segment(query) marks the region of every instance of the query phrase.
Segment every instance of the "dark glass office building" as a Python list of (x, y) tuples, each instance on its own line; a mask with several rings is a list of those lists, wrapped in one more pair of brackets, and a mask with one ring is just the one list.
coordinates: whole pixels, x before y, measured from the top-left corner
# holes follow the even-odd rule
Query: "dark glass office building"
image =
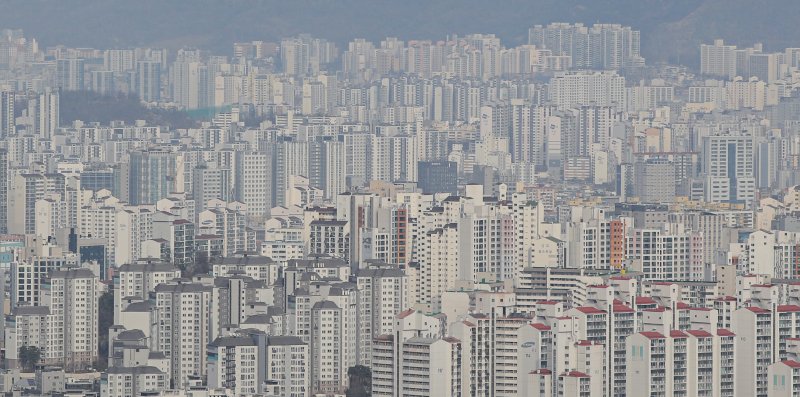
[(86, 170), (81, 173), (81, 187), (85, 190), (90, 190), (95, 192), (104, 189), (106, 189), (114, 193), (114, 174), (112, 169), (105, 169), (101, 170)]
[(438, 161), (424, 161), (418, 163), (418, 187), (426, 194), (431, 194), (441, 192), (447, 192), (454, 195), (457, 194), (457, 188), (458, 170), (456, 162)]

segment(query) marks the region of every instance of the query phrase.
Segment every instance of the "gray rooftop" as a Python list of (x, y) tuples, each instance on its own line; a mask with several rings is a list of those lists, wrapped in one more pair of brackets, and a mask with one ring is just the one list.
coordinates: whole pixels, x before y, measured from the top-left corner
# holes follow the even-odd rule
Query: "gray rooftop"
[(213, 341), (211, 345), (216, 346), (234, 347), (235, 346), (251, 346), (255, 345), (254, 341), (251, 338), (245, 337), (227, 336), (229, 337), (220, 337)]
[(280, 345), (306, 345), (299, 337), (293, 336), (269, 336), (267, 340), (267, 344), (271, 346)]

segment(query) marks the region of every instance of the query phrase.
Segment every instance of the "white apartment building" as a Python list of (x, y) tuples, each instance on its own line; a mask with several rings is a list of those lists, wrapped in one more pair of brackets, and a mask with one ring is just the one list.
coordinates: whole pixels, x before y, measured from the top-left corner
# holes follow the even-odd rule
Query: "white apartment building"
[[(49, 285), (43, 286), (41, 304), (50, 308), (50, 326), (54, 328), (55, 333), (47, 353), (56, 361), (60, 355), (65, 368), (74, 369), (90, 368), (97, 359), (99, 344), (98, 334), (99, 298), (102, 291), (98, 276), (88, 269), (80, 268), (79, 269), (61, 270), (52, 271), (49, 276)], [(58, 338), (59, 330), (63, 330), (63, 335)]]
[(774, 230), (776, 231), (758, 230), (751, 233), (747, 239), (746, 251), (743, 260), (742, 266), (748, 273), (762, 275), (777, 278), (795, 278), (795, 266), (793, 265), (796, 254), (795, 248), (800, 241), (800, 234), (792, 232)]
[(652, 280), (695, 280), (698, 273), (702, 275), (702, 258), (693, 254), (699, 249), (702, 250), (702, 239), (696, 239), (694, 234), (684, 228), (683, 224), (664, 224), (661, 229), (632, 229), (627, 239), (627, 245), (626, 256), (632, 260), (632, 269), (643, 272), (646, 278)]
[(311, 373), (309, 351), (309, 346), (296, 337), (290, 336), (269, 336), (267, 340), (266, 361), (266, 379), (275, 381), (278, 385), (281, 396), (292, 397), (306, 397), (310, 391), (310, 377)]
[(322, 199), (323, 195), (323, 190), (310, 186), (310, 182), (307, 177), (299, 175), (289, 175), (288, 178), (285, 196), (285, 200), (274, 204), (280, 204), (287, 207), (296, 206), (301, 208), (313, 204)]
[(766, 302), (766, 306), (771, 309), (755, 306), (739, 308), (733, 312), (731, 331), (737, 335), (736, 354), (736, 388), (744, 393), (755, 396), (767, 396), (770, 382), (766, 369), (773, 363), (786, 356), (786, 339), (800, 337), (800, 306), (790, 305), (778, 305), (774, 302)]
[(768, 387), (768, 395), (776, 397), (795, 397), (800, 395), (800, 362), (793, 360), (784, 360), (772, 364), (769, 366), (767, 378), (771, 380)]
[(35, 227), (34, 234), (40, 238), (55, 237), (58, 232), (69, 229), (68, 218), (68, 210), (67, 203), (58, 197), (46, 197), (35, 202)]
[(290, 215), (288, 216), (273, 216), (266, 221), (265, 230), (265, 236), (264, 240), (261, 244), (261, 255), (270, 258), (279, 263), (285, 263), (292, 259), (302, 259), (304, 256), (305, 245), (302, 239), (303, 233), (303, 221), (301, 217)]
[[(529, 318), (515, 315), (508, 315), (501, 313), (493, 313), (494, 318), (493, 337), (495, 346), (493, 354), (495, 367), (493, 385), (495, 396), (517, 396), (519, 392), (521, 383), (527, 373), (520, 369), (520, 343), (519, 329), (529, 324)], [(495, 296), (489, 297), (492, 301), (499, 300)], [(508, 297), (511, 301), (513, 295), (508, 293)], [(513, 303), (509, 302), (509, 306), (513, 306)]]
[(450, 224), (442, 228), (431, 230), (419, 244), (419, 258), (420, 278), (419, 298), (416, 303), (429, 312), (439, 312), (441, 308), (441, 296), (444, 292), (454, 288), (459, 277), (458, 248), (458, 230), (456, 225)]
[[(566, 311), (566, 316), (571, 317), (571, 320), (560, 321), (560, 325), (574, 327), (575, 331), (562, 336), (564, 345), (579, 341), (587, 341), (591, 343), (601, 343), (608, 349), (605, 355), (605, 369), (603, 387), (607, 394), (620, 395), (625, 386), (624, 374), (626, 370), (624, 344), (627, 338), (637, 330), (635, 310), (623, 304), (613, 304), (613, 298), (609, 296), (606, 300), (598, 302), (596, 305), (605, 309), (605, 310), (592, 306), (577, 307)], [(601, 289), (606, 293), (610, 292), (607, 287)]]
[(281, 269), (280, 264), (273, 259), (267, 256), (243, 255), (238, 255), (221, 258), (214, 261), (211, 266), (211, 274), (215, 277), (226, 277), (236, 275), (243, 275), (253, 279), (263, 281), (269, 285), (274, 284), (278, 279)]
[(200, 284), (190, 283), (186, 284), (161, 284), (156, 287), (154, 292), (156, 309), (158, 314), (157, 331), (155, 337), (157, 350), (163, 353), (170, 361), (170, 377), (172, 381), (172, 387), (184, 388), (191, 376), (205, 376), (207, 371), (205, 360), (208, 344), (212, 342), (211, 338), (213, 334), (212, 327), (213, 323), (211, 306), (212, 287)]
[[(688, 396), (705, 395), (734, 396), (734, 391), (739, 392), (734, 355), (735, 335), (728, 330), (718, 330), (715, 334), (702, 330), (673, 331), (668, 336), (661, 333), (648, 331), (635, 334), (629, 337), (626, 343), (628, 353), (627, 388), (627, 395), (642, 395), (669, 396), (684, 395)], [(640, 381), (631, 382), (632, 378)]]
[(259, 356), (259, 350), (257, 344), (252, 338), (245, 336), (229, 336), (216, 338), (208, 347), (207, 360), (207, 366), (208, 386), (214, 388), (223, 388), (232, 390), (235, 395), (250, 395), (259, 392), (261, 378), (259, 374), (259, 364), (263, 358)]
[(519, 288), (517, 292), (519, 301), (519, 295), (533, 294), (543, 300), (562, 299), (568, 296), (577, 307), (587, 304), (589, 286), (603, 284), (603, 279), (598, 273), (581, 269), (542, 267), (528, 267), (521, 274), (518, 282)]
[(723, 40), (719, 39), (712, 44), (701, 44), (701, 74), (711, 76), (732, 79), (736, 76), (736, 45), (725, 45)]
[(654, 81), (649, 85), (645, 85), (644, 82), (642, 84), (628, 88), (627, 99), (628, 103), (626, 107), (628, 111), (648, 111), (657, 107), (670, 103), (674, 100), (674, 86), (656, 85)]
[(524, 393), (525, 396), (540, 397), (553, 397), (553, 379), (552, 372), (548, 369), (538, 369), (533, 371), (532, 371), (526, 376), (524, 381), (520, 385), (521, 388), (526, 386), (526, 390), (531, 390)]
[(374, 338), (380, 335), (390, 335), (394, 326), (395, 316), (410, 305), (407, 289), (407, 277), (403, 271), (393, 265), (372, 263), (368, 268), (358, 270), (354, 276), (358, 292), (359, 301), (358, 336), (358, 361), (361, 365), (370, 366), (372, 358), (372, 343)]
[(450, 334), (462, 342), (462, 351), (469, 352), (462, 357), (462, 395), (469, 396), (489, 396), (493, 394), (494, 368), (494, 346), (492, 342), (493, 328), (491, 318), (483, 314), (471, 314), (461, 321), (451, 324), (449, 328)]
[(604, 209), (581, 207), (573, 207), (571, 217), (566, 226), (565, 238), (568, 242), (567, 262), (569, 267), (588, 269), (607, 269), (610, 265), (609, 259), (610, 245), (610, 220), (606, 217)]
[(4, 324), (4, 341), (6, 349), (5, 362), (6, 368), (16, 368), (21, 365), (20, 358), (20, 348), (27, 346), (35, 346), (47, 349), (50, 336), (50, 309), (46, 306), (19, 306), (13, 310), (12, 314), (5, 319)]
[(559, 396), (590, 397), (596, 395), (602, 391), (596, 387), (591, 376), (585, 373), (575, 370), (562, 373), (557, 378), (557, 388)]
[(343, 259), (347, 261), (350, 257), (350, 242), (349, 221), (327, 220), (315, 220), (310, 223), (310, 236), (309, 245), (307, 251), (308, 254), (324, 254)]
[(368, 180), (377, 180), (391, 182), (417, 181), (417, 163), (419, 159), (417, 136), (372, 136), (369, 147), (369, 167)]
[[(402, 311), (394, 318), (392, 333), (376, 336), (373, 342), (372, 372), (373, 395), (386, 397), (401, 395), (405, 383), (410, 388), (410, 383), (404, 380), (405, 374), (411, 368), (404, 364), (405, 360), (415, 363), (414, 365), (429, 363), (432, 357), (427, 360), (416, 361), (419, 356), (412, 356), (410, 349), (408, 355), (403, 354), (405, 342), (414, 339), (419, 342), (426, 341), (428, 345), (420, 344), (419, 349), (427, 355), (430, 350), (430, 345), (442, 337), (443, 325), (440, 319), (426, 315), (411, 309)], [(417, 368), (414, 375), (418, 377), (423, 377), (427, 373), (427, 368)], [(446, 363), (452, 355), (436, 355), (436, 359), (441, 359)], [(454, 395), (458, 392), (448, 392), (444, 395)], [(447, 379), (440, 379), (441, 382), (453, 382)], [(462, 374), (455, 375), (448, 371), (447, 373), (457, 377)], [(427, 382), (432, 382), (434, 378), (430, 378)], [(425, 387), (423, 382), (419, 387)], [(419, 388), (414, 390), (419, 393)], [(460, 391), (460, 387), (454, 390)], [(439, 390), (444, 391), (441, 386)], [(454, 350), (449, 350), (452, 354)]]
[(754, 139), (752, 135), (717, 135), (705, 137), (703, 143), (703, 168), (706, 174), (706, 200), (714, 202), (750, 202), (755, 199), (755, 162)]
[(15, 261), (11, 263), (11, 303), (13, 307), (23, 302), (36, 306), (41, 305), (41, 298), (40, 294), (42, 281), (47, 278), (50, 272), (56, 270), (64, 268), (74, 268), (78, 266), (78, 259), (77, 255), (69, 253), (63, 253), (57, 247), (53, 247), (48, 256), (32, 256)]
[(320, 301), (313, 305), (310, 311), (312, 327), (310, 348), (311, 356), (311, 390), (315, 392), (329, 393), (339, 391), (347, 387), (349, 380), (347, 373), (347, 369), (356, 363), (347, 359), (353, 351), (346, 350), (353, 347), (346, 344), (349, 325), (345, 323), (346, 310), (329, 301)]
[(247, 206), (247, 216), (257, 220), (263, 220), (263, 218), (273, 206), (272, 195), (272, 157), (269, 153), (263, 152), (237, 152), (235, 158), (235, 169), (233, 173), (235, 184), (235, 198), (243, 203)]
[(402, 343), (403, 376), (400, 385), (400, 395), (420, 397), (433, 395), (450, 396), (460, 395), (461, 390), (461, 384), (462, 369), (460, 365), (462, 358), (461, 343), (457, 338), (447, 337), (440, 339), (413, 337)]
[(65, 197), (66, 190), (65, 177), (61, 174), (26, 173), (9, 176), (8, 193), (8, 232), (19, 234), (34, 234), (36, 225), (35, 218), (36, 214), (35, 205), (37, 200), (44, 199), (46, 194), (50, 193)]
[(585, 72), (564, 72), (558, 73), (550, 80), (549, 99), (561, 109), (567, 109), (582, 105), (595, 104), (599, 106), (615, 106), (623, 107), (626, 102), (625, 78), (617, 75), (616, 72)]
[(168, 263), (148, 260), (141, 260), (134, 263), (121, 265), (116, 271), (114, 294), (115, 294), (115, 312), (114, 314), (115, 324), (119, 323), (121, 316), (121, 312), (126, 308), (125, 300), (129, 298), (137, 298), (142, 301), (149, 300), (149, 294), (154, 291), (159, 284), (166, 283), (181, 276), (180, 270), (176, 267)]
[(136, 367), (110, 367), (103, 374), (100, 381), (101, 389), (101, 395), (105, 397), (121, 397), (138, 396), (144, 393), (157, 393), (167, 389), (169, 386), (165, 374), (157, 368), (150, 366), (140, 366)]
[(125, 207), (117, 211), (115, 223), (111, 224), (115, 235), (113, 250), (109, 246), (109, 252), (115, 252), (112, 264), (119, 265), (133, 262), (141, 257), (141, 243), (153, 237), (152, 221), (153, 217), (153, 210), (145, 206), (137, 206), (133, 207)]
[(765, 81), (761, 81), (756, 77), (752, 77), (746, 80), (738, 77), (732, 81), (726, 82), (726, 109), (732, 110), (749, 109), (759, 111), (764, 110), (765, 106), (774, 105), (778, 103), (778, 99), (777, 95), (772, 95), (772, 87), (767, 85)]
[(222, 237), (222, 256), (230, 256), (247, 251), (250, 242), (248, 241), (249, 237), (246, 228), (246, 216), (247, 211), (241, 211), (232, 204), (227, 207), (221, 206), (217, 206), (208, 209), (200, 213), (198, 217), (198, 228), (201, 233), (214, 235)]
[(49, 275), (37, 289), (40, 296), (35, 306), (20, 306), (15, 309), (5, 327), (6, 359), (8, 364), (14, 366), (19, 364), (19, 349), (25, 346), (34, 346), (40, 348), (42, 362), (49, 365), (58, 365), (70, 370), (81, 370), (91, 367), (98, 358), (98, 301), (102, 290), (97, 276), (86, 268), (74, 268), (66, 270), (50, 270)]

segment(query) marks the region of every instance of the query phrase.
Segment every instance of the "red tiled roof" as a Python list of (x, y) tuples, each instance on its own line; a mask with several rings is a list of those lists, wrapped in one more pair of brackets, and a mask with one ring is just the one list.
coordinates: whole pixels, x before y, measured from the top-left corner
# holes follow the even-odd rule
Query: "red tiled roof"
[(635, 299), (635, 304), (640, 305), (652, 304), (656, 304), (656, 301), (650, 297), (641, 296), (637, 296)]
[(408, 309), (406, 310), (401, 312), (397, 314), (398, 319), (403, 319), (414, 313), (416, 311), (413, 309)]
[(717, 331), (717, 335), (720, 336), (728, 336), (732, 337), (736, 335), (731, 331), (723, 328), (724, 329), (718, 329)]
[(671, 330), (670, 333), (670, 337), (675, 338), (685, 338), (687, 337), (686, 333), (683, 332), (679, 330)]
[(535, 328), (539, 330), (550, 330), (551, 328), (551, 327), (545, 324), (539, 323), (531, 323), (533, 324), (529, 324), (534, 328)]
[(587, 378), (591, 377), (589, 375), (582, 372), (576, 371), (570, 371), (560, 375), (563, 377), (572, 377), (583, 378)]
[(613, 312), (622, 313), (636, 312), (633, 309), (626, 305), (622, 304), (616, 304), (614, 305), (613, 306)]
[(662, 334), (658, 332), (648, 331), (644, 331), (646, 332), (641, 332), (640, 334), (650, 339), (662, 339), (666, 337)]
[(786, 361), (782, 361), (782, 363), (790, 367), (795, 368), (800, 368), (800, 362), (799, 362), (792, 360), (784, 360)]
[(778, 311), (776, 312), (800, 312), (800, 306), (796, 305), (778, 305), (776, 310)]
[(754, 313), (768, 313), (769, 311), (769, 310), (754, 306), (750, 306), (745, 308), (747, 309)]
[(589, 306), (581, 306), (583, 307), (578, 307), (575, 309), (585, 314), (598, 314), (605, 313), (605, 311)]
[(702, 330), (687, 330), (686, 332), (691, 335), (699, 338), (701, 337), (705, 338), (710, 337), (714, 336), (713, 335), (706, 331)]

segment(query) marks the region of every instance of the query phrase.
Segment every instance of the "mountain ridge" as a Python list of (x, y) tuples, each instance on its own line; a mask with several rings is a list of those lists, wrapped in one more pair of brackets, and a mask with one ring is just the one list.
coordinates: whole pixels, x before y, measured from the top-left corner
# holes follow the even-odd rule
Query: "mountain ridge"
[(232, 42), (254, 40), (277, 41), (282, 37), (303, 33), (330, 39), (343, 46), (353, 38), (364, 38), (375, 41), (392, 36), (404, 39), (439, 39), (448, 34), (495, 33), (509, 46), (526, 42), (528, 27), (552, 22), (619, 23), (642, 30), (642, 52), (650, 61), (696, 62), (698, 44), (719, 37), (735, 43), (764, 42), (768, 48), (800, 45), (800, 39), (795, 45), (791, 38), (800, 36), (800, 27), (794, 22), (800, 14), (800, 2), (785, 0), (768, 0), (766, 5), (746, 0), (617, 0), (597, 1), (575, 0), (407, 0), (400, 2), (388, 0), (190, 0), (69, 0), (0, 0), (0, 26), (8, 28), (22, 28), (28, 36), (37, 37), (44, 46), (62, 44), (73, 46), (105, 48), (143, 46), (164, 46), (171, 48), (192, 46), (229, 54)]

